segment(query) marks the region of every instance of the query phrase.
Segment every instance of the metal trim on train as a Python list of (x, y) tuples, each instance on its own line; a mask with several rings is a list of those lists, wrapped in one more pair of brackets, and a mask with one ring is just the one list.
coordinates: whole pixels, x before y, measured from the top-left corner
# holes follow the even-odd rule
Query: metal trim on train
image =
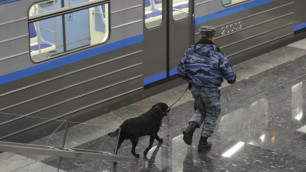
[[(9, 82), (29, 76), (33, 75), (62, 66), (81, 60), (95, 56), (100, 53), (90, 53), (96, 51), (102, 52), (99, 54), (119, 49), (123, 47), (129, 46), (133, 44), (140, 43), (143, 41), (143, 35), (139, 35), (137, 36), (118, 41), (111, 44), (107, 44), (107, 47), (101, 46), (98, 50), (97, 48), (88, 50), (85, 50), (85, 52), (80, 52), (87, 55), (79, 58), (74, 57), (77, 55), (70, 55), (59, 59), (55, 59), (49, 62), (42, 64), (37, 65), (32, 67), (0, 76), (0, 85)], [(253, 8), (262, 5), (273, 2), (277, 0), (255, 0), (248, 2), (244, 3), (216, 12), (203, 16), (195, 18), (194, 21), (194, 26), (229, 15)], [(166, 78), (166, 72), (161, 73), (144, 79), (144, 86), (162, 79)], [(302, 29), (306, 27), (305, 23), (294, 26), (294, 32)], [(176, 75), (177, 73), (176, 67), (170, 70), (170, 76)], [(12, 1), (2, 2), (3, 3), (8, 3), (20, 0), (10, 0)], [(107, 48), (113, 46), (113, 48), (109, 49)], [(68, 58), (75, 58), (71, 60)], [(107, 51), (102, 49), (108, 49)], [(79, 56), (83, 54), (78, 54)], [(41, 65), (41, 67), (37, 67)], [(40, 68), (40, 70), (36, 69)]]
[[(41, 64), (28, 68), (15, 72), (0, 76), (0, 85), (2, 84), (33, 75), (62, 66), (81, 60), (95, 56), (103, 53), (108, 52), (122, 48), (134, 44), (141, 43), (143, 40), (143, 35), (139, 35), (137, 36), (118, 41), (111, 44), (107, 44), (107, 47), (101, 46), (98, 50), (98, 47), (94, 49), (86, 50), (84, 52), (80, 52), (85, 54), (85, 56), (81, 56), (82, 54), (70, 55), (59, 59), (55, 59), (47, 63)], [(216, 12), (203, 16), (194, 19), (194, 25), (199, 25), (203, 23), (236, 13), (252, 8), (272, 2), (277, 0), (253, 0), (255, 1), (248, 2), (235, 6)], [(166, 78), (166, 72), (161, 73), (144, 79), (144, 86), (160, 80)], [(306, 27), (306, 23), (301, 23), (303, 24), (296, 25), (293, 32), (300, 30)], [(176, 67), (170, 70), (170, 76), (176, 75), (177, 73)], [(80, 56), (79, 59), (74, 56)], [(95, 51), (97, 53), (90, 53)], [(8, 3), (13, 1), (9, 1)]]
[(76, 62), (82, 60), (93, 57), (98, 55), (116, 50), (133, 45), (134, 44), (141, 43), (143, 40), (143, 35), (139, 35), (108, 44), (97, 47), (96, 48), (88, 49), (79, 53), (66, 56), (65, 57), (52, 60), (46, 63), (39, 64), (32, 67), (28, 68), (1, 76), (0, 79), (0, 85), (33, 75), (53, 69), (59, 67)]
[(255, 0), (253, 1), (247, 2), (234, 6), (227, 8), (226, 8), (223, 10), (219, 11), (203, 16), (196, 18), (195, 19), (194, 25), (198, 25), (213, 20), (230, 15), (236, 13), (253, 8), (259, 6), (276, 1), (277, 0)]

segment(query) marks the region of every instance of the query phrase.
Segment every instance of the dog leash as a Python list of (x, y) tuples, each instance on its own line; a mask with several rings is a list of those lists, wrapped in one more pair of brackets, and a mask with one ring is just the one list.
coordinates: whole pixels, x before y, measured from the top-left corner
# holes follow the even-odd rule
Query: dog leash
[(189, 85), (185, 90), (183, 94), (170, 106), (169, 107), (170, 110), (182, 97), (183, 97), (189, 88)]

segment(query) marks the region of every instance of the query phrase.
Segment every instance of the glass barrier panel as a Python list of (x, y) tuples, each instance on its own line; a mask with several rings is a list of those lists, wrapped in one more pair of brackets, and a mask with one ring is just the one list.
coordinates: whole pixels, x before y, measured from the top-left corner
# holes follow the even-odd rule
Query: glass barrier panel
[(69, 126), (66, 140), (65, 147), (71, 149), (76, 150), (89, 151), (100, 152), (115, 153), (115, 148), (117, 144), (118, 136), (120, 135), (117, 135), (113, 137), (107, 135), (110, 131), (111, 133), (109, 126), (95, 124), (79, 123), (75, 122), (69, 122)]
[[(2, 139), (10, 143), (25, 145), (35, 148), (41, 148), (54, 150), (77, 151), (91, 153), (102, 153), (105, 155), (114, 155), (117, 144), (120, 131), (112, 137), (107, 134), (117, 129), (114, 126), (106, 125), (91, 124), (65, 121), (61, 120), (53, 120), (42, 118), (5, 113), (0, 113), (3, 118), (0, 118), (0, 131)], [(9, 169), (9, 171), (58, 171), (69, 171), (73, 170), (90, 171), (113, 171), (113, 163), (114, 162), (94, 159), (81, 159), (57, 157), (55, 156), (39, 155), (28, 153), (15, 153), (5, 152), (0, 155), (0, 165), (2, 169)], [(4, 160), (10, 160), (11, 164)]]
[[(54, 122), (61, 123), (51, 134), (45, 137), (39, 139), (32, 142), (33, 143), (37, 144), (36, 146), (40, 145), (44, 145), (51, 149), (55, 149), (64, 150), (65, 142), (67, 134), (68, 125), (69, 125), (68, 121), (56, 121)], [(24, 154), (19, 154), (25, 157), (30, 159), (35, 160), (35, 163), (30, 164), (29, 166), (23, 168), (22, 171), (27, 171), (31, 172), (39, 169), (44, 172), (47, 171), (57, 171), (57, 170), (60, 166), (62, 159), (62, 157), (48, 156), (44, 155)]]
[(53, 167), (43, 162), (51, 158), (58, 163), (59, 157), (53, 157), (46, 155), (32, 154), (32, 150), (28, 150), (33, 148), (40, 149), (51, 149), (47, 146), (46, 146), (31, 144), (17, 143), (7, 142), (1, 141), (0, 144), (1, 146), (5, 145), (14, 146), (14, 151), (19, 150), (18, 148), (29, 148), (23, 151), (29, 152), (31, 153), (22, 153), (6, 152), (2, 152), (0, 155), (0, 163), (1, 171), (25, 172), (29, 171), (30, 172), (35, 172), (35, 171), (39, 172), (43, 171), (44, 172), (54, 172), (58, 170), (57, 166)]
[[(66, 129), (64, 128), (67, 121), (59, 120), (55, 120), (44, 118), (30, 116), (26, 115), (22, 115), (0, 112), (1, 119), (0, 122), (0, 140), (3, 141), (18, 143), (30, 143), (40, 145), (53, 146), (57, 147), (63, 145), (64, 136), (61, 131)], [(55, 139), (58, 139), (57, 143), (55, 145)], [(54, 141), (50, 142), (50, 139)]]
[[(59, 169), (58, 166), (58, 162), (60, 158), (61, 157), (55, 157), (42, 155), (26, 154), (20, 155), (22, 154), (18, 155), (23, 158), (23, 166), (22, 166), (17, 169), (13, 170), (15, 172), (60, 172), (64, 171)], [(30, 159), (26, 157), (36, 157), (36, 159)], [(55, 162), (55, 164), (47, 163), (49, 162)], [(17, 155), (16, 153), (15, 157), (16, 159), (16, 155)]]
[[(10, 143), (25, 143), (25, 145), (33, 147), (52, 148), (63, 148), (65, 142), (65, 138), (67, 131), (68, 125), (68, 121), (58, 120), (51, 120), (46, 118), (42, 118), (36, 117), (19, 115), (2, 112), (0, 114), (0, 135), (1, 141), (6, 141)], [(7, 169), (7, 171), (18, 171), (22, 172), (27, 171), (57, 171), (57, 167), (60, 162), (60, 157), (51, 157), (52, 161), (56, 161), (57, 163), (56, 167), (51, 167), (43, 161), (50, 161), (50, 156), (43, 155), (29, 154), (19, 154), (15, 153), (5, 152), (0, 155), (0, 163), (1, 169)]]
[(68, 126), (69, 125), (68, 121), (64, 121), (61, 125), (48, 136), (46, 138), (46, 143), (44, 145), (52, 146), (56, 148), (64, 148), (65, 144), (66, 136), (67, 136)]

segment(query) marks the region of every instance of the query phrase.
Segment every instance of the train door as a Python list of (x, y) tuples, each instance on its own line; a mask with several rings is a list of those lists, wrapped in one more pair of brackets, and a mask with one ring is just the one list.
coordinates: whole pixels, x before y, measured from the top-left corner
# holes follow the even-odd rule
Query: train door
[(192, 42), (194, 33), (193, 21), (192, 17), (193, 11), (193, 0), (144, 0), (144, 58), (144, 86), (154, 83), (161, 80), (166, 79), (176, 74), (177, 72), (176, 68), (185, 50), (189, 47)]

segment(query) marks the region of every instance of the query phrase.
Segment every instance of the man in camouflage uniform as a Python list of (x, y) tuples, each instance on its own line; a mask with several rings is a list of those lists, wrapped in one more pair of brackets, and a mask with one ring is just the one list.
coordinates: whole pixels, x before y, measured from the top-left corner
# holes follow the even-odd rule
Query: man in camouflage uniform
[(214, 39), (215, 29), (211, 26), (203, 26), (199, 29), (201, 37), (201, 40), (186, 51), (178, 67), (179, 75), (184, 79), (186, 79), (189, 85), (193, 96), (195, 100), (194, 107), (195, 111), (187, 127), (183, 132), (184, 137), (182, 138), (187, 145), (192, 145), (192, 137), (195, 129), (200, 127), (204, 123), (201, 134), (201, 136), (198, 147), (198, 151), (201, 152), (211, 149), (211, 143), (207, 143), (207, 139), (212, 136), (221, 110), (220, 105), (220, 91), (218, 87), (220, 87), (224, 78), (231, 84), (238, 82), (236, 75), (223, 52), (214, 44)]

